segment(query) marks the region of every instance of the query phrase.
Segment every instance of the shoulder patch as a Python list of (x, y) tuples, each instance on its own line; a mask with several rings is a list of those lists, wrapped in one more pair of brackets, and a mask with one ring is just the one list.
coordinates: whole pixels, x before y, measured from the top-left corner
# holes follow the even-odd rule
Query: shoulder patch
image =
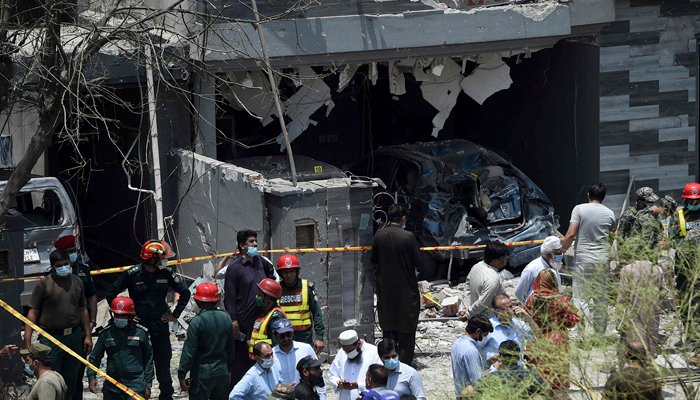
[(140, 272), (140, 265), (135, 265), (133, 266), (127, 270), (127, 273), (130, 275), (134, 275)]
[(148, 328), (145, 327), (137, 323), (135, 325), (136, 327), (141, 329), (147, 333), (148, 332)]

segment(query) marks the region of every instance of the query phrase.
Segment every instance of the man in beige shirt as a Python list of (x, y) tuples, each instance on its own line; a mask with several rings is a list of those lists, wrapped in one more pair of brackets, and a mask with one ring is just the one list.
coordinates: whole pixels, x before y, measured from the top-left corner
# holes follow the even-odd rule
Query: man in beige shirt
[(38, 342), (34, 342), (26, 349), (20, 350), (20, 355), (24, 357), (25, 361), (33, 371), (34, 375), (38, 378), (26, 400), (65, 400), (67, 392), (67, 386), (62, 376), (51, 369), (50, 356), (51, 348)]
[(484, 253), (484, 260), (474, 265), (469, 273), (468, 278), (470, 289), (470, 304), (466, 310), (461, 310), (459, 313), (460, 320), (465, 321), (477, 315), (483, 315), (488, 318), (493, 316), (493, 310), (490, 308), (494, 297), (498, 294), (506, 294), (501, 284), (501, 277), (499, 273), (508, 263), (508, 250), (506, 246), (499, 241), (491, 241), (486, 246)]

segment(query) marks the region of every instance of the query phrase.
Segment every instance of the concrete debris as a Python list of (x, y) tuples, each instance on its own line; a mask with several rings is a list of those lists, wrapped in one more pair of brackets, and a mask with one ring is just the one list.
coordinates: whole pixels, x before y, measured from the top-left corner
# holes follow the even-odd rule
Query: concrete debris
[(452, 317), (456, 316), (460, 308), (461, 302), (459, 297), (454, 296), (452, 297), (446, 297), (441, 303), (441, 311), (443, 316), (448, 317)]
[(339, 80), (337, 92), (339, 93), (343, 91), (348, 85), (354, 76), (354, 75), (360, 66), (360, 64), (351, 64), (345, 66), (339, 73)]
[[(443, 127), (457, 101), (457, 98), (461, 90), (460, 85), (463, 78), (460, 65), (450, 58), (442, 58), (431, 63), (430, 69), (428, 73), (421, 67), (419, 67), (417, 62), (415, 70), (416, 79), (419, 80), (418, 74), (421, 74), (424, 81), (421, 85), (421, 91), (424, 99), (435, 108), (439, 111), (433, 119), (433, 127), (432, 136), (437, 137), (439, 132)], [(436, 76), (433, 71), (439, 72), (440, 76)], [(439, 65), (443, 65), (443, 68), (435, 68)]]
[(235, 82), (227, 87), (221, 87), (221, 94), (226, 98), (233, 108), (239, 111), (244, 110), (256, 116), (260, 119), (263, 127), (273, 121), (272, 116), (274, 113), (274, 104), (271, 93), (271, 86), (261, 70), (243, 73), (228, 73), (228, 81)]
[(405, 78), (403, 72), (397, 67), (395, 63), (390, 63), (390, 69), (389, 76), (390, 80), (389, 85), (390, 93), (394, 95), (402, 95), (406, 93)]
[(468, 76), (461, 81), (461, 87), (464, 92), (482, 106), (484, 101), (496, 92), (507, 89), (511, 86), (512, 82), (510, 75), (510, 68), (501, 58), (499, 54), (493, 53), (485, 63), (479, 65), (472, 74)]
[[(331, 98), (330, 87), (320, 78), (315, 79), (306, 79), (306, 83), (293, 95), (284, 103), (285, 109), (285, 114), (293, 120), (287, 126), (288, 133), (290, 142), (296, 138), (305, 130), (306, 130), (311, 122), (310, 118), (312, 114), (325, 105)], [(315, 76), (315, 72), (309, 67), (301, 67), (298, 74), (303, 77), (310, 77)], [(281, 133), (276, 140), (280, 145), (281, 152), (284, 150), (284, 139)]]

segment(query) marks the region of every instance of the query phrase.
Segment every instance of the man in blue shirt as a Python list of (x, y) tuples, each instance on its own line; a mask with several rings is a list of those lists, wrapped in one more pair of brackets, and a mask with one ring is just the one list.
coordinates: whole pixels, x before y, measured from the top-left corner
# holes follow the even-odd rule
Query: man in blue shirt
[(426, 400), (426, 396), (424, 390), (421, 376), (415, 369), (399, 360), (396, 341), (391, 338), (385, 338), (377, 344), (377, 349), (379, 356), (382, 360), (389, 375), (386, 387), (400, 395), (412, 395), (418, 400)]
[(453, 344), (451, 354), (451, 363), (456, 395), (467, 394), (473, 392), (473, 384), (482, 376), (484, 368), (484, 362), (480, 353), (477, 347), (477, 342), (481, 342), (493, 329), (489, 320), (481, 314), (477, 314), (468, 320), (465, 334), (460, 336)]
[(517, 343), (520, 349), (524, 349), (525, 343), (529, 340), (533, 339), (533, 329), (537, 330), (537, 325), (528, 313), (520, 307), (513, 305), (511, 299), (506, 295), (500, 294), (495, 296), (492, 305), (495, 312), (494, 316), (489, 319), (493, 328), (493, 332), (489, 333), (479, 347), (483, 358), (488, 364), (492, 364), (495, 360), (495, 356), (499, 355), (499, 347), (501, 343), (507, 340), (511, 340)]
[[(296, 365), (307, 356), (317, 360), (317, 356), (311, 345), (293, 340), (294, 330), (290, 321), (286, 319), (278, 319), (272, 323), (273, 334), (278, 344), (273, 349), (275, 364), (274, 368), (278, 370), (283, 383), (295, 385), (299, 383), (301, 378)], [(326, 399), (325, 392), (325, 387), (322, 380), (320, 385), (316, 388), (321, 400)]]
[(229, 395), (229, 400), (267, 400), (270, 395), (277, 384), (282, 383), (282, 380), (277, 369), (273, 368), (274, 364), (273, 351), (271, 346), (265, 342), (259, 342), (253, 346), (253, 353), (255, 357), (255, 363), (235, 386)]
[(528, 264), (522, 272), (519, 282), (515, 290), (515, 297), (523, 304), (532, 293), (535, 280), (538, 274), (543, 270), (549, 268), (554, 269), (560, 292), (562, 289), (560, 276), (558, 272), (562, 268), (563, 253), (561, 240), (555, 236), (548, 236), (540, 246), (541, 256), (535, 259)]

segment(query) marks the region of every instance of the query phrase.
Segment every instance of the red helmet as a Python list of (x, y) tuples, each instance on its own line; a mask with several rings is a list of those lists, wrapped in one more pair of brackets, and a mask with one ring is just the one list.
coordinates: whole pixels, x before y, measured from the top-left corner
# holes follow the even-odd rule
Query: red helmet
[(299, 269), (300, 265), (298, 258), (294, 255), (290, 254), (285, 254), (278, 259), (277, 264), (277, 270), (290, 269), (296, 268)]
[(258, 287), (263, 293), (276, 299), (279, 299), (281, 296), (282, 289), (280, 284), (274, 280), (269, 278), (264, 278), (258, 285)]
[(684, 187), (683, 189), (682, 196), (680, 197), (687, 199), (700, 199), (700, 183), (696, 183), (695, 182), (691, 183), (687, 183)]
[(155, 240), (150, 240), (143, 244), (140, 255), (141, 260), (145, 261), (149, 260), (154, 257), (158, 257), (161, 259), (173, 257), (175, 254), (172, 249), (165, 241)]
[(210, 283), (201, 283), (196, 287), (196, 291), (194, 295), (194, 299), (205, 302), (217, 302), (219, 299), (218, 288), (216, 284)]
[(116, 297), (111, 303), (111, 310), (114, 314), (127, 315), (135, 315), (135, 308), (134, 303), (132, 299), (128, 297)]

